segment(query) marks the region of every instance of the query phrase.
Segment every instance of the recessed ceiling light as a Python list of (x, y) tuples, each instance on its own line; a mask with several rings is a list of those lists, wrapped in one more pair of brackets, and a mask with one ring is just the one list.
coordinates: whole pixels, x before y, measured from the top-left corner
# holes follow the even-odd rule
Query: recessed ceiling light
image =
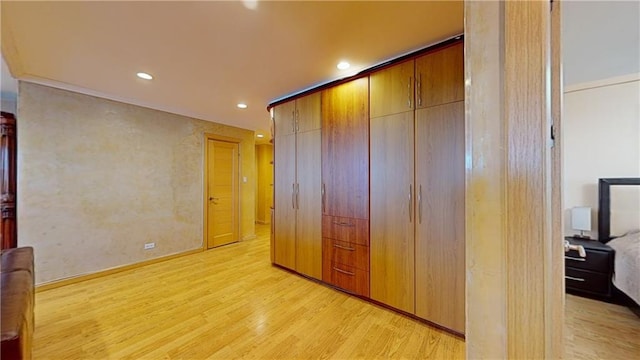
[(143, 72), (139, 72), (136, 74), (139, 78), (147, 80), (152, 80), (153, 78), (153, 76), (147, 73)]
[(237, 107), (241, 109), (246, 109), (248, 106), (244, 103), (239, 103), (238, 102)]
[(257, 134), (256, 137), (261, 138), (265, 137), (264, 136), (263, 134)]
[(345, 70), (349, 68), (350, 66), (350, 64), (349, 63), (345, 61), (341, 61), (341, 62), (337, 64), (337, 68), (341, 70)]

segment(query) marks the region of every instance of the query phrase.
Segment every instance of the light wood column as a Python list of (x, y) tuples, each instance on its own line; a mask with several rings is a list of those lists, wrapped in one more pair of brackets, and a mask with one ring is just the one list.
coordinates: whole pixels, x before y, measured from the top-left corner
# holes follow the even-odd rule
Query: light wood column
[(562, 320), (553, 317), (562, 311), (562, 301), (557, 299), (557, 290), (563, 280), (561, 274), (551, 274), (560, 265), (558, 253), (561, 249), (552, 241), (551, 230), (552, 179), (550, 138), (551, 108), (550, 56), (551, 52), (551, 15), (549, 1), (519, 1), (497, 2), (465, 1), (466, 147), (466, 253), (467, 275), (466, 296), (467, 358), (561, 358), (562, 350), (553, 339), (562, 337)]

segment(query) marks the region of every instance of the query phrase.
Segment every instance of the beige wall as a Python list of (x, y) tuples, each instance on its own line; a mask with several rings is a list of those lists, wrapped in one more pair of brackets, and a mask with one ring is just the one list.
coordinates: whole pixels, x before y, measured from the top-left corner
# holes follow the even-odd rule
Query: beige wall
[(258, 223), (267, 224), (271, 222), (270, 213), (270, 208), (273, 204), (273, 146), (268, 144), (261, 144), (256, 146), (257, 185), (256, 198), (256, 220)]
[[(563, 127), (564, 177), (565, 235), (578, 233), (571, 228), (570, 208), (577, 206), (587, 206), (592, 208), (592, 238), (597, 238), (598, 178), (633, 177), (640, 177), (640, 89), (640, 74), (602, 80), (597, 82), (573, 85), (565, 89)], [(640, 227), (640, 193), (639, 189), (617, 187), (612, 192), (612, 212), (617, 211), (612, 217), (612, 234), (618, 234)]]
[[(255, 237), (255, 145), (252, 131), (227, 126), (34, 84), (21, 82), (19, 87), (18, 128), (18, 220), (19, 245), (34, 246), (36, 257), (36, 282), (40, 284), (139, 262), (150, 259), (201, 248), (203, 239), (203, 141), (205, 132), (241, 139), (240, 150), (242, 175), (249, 180), (241, 185), (241, 238)], [(145, 242), (156, 242), (156, 248), (143, 250)]]

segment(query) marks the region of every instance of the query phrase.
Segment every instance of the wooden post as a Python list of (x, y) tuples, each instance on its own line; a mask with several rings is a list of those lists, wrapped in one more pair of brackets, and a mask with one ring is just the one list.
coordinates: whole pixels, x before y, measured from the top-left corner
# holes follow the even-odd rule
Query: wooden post
[(467, 358), (505, 358), (522, 359), (562, 357), (562, 318), (556, 318), (563, 308), (561, 288), (563, 280), (562, 274), (552, 272), (562, 266), (561, 239), (552, 238), (552, 183), (553, 175), (551, 165), (551, 98), (560, 96), (559, 92), (551, 93), (551, 11), (549, 1), (515, 1), (499, 2), (465, 1), (465, 57), (467, 153), (466, 176), (466, 192), (467, 334)]
[(1, 243), (2, 249), (17, 247), (16, 205), (16, 181), (17, 177), (16, 166), (17, 159), (16, 154), (17, 149), (16, 144), (16, 119), (12, 113), (1, 112), (0, 121), (0, 133), (1, 137), (0, 146), (0, 161), (1, 165), (0, 182), (0, 211), (1, 215), (0, 228)]

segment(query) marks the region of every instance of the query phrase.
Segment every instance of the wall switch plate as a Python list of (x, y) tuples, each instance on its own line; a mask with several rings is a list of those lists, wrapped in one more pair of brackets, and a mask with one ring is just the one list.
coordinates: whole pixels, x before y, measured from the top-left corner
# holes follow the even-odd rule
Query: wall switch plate
[(243, 176), (243, 183), (247, 183), (247, 177), (245, 176)]
[(146, 250), (155, 248), (155, 242), (151, 242), (153, 243), (145, 243), (144, 245), (144, 249)]

